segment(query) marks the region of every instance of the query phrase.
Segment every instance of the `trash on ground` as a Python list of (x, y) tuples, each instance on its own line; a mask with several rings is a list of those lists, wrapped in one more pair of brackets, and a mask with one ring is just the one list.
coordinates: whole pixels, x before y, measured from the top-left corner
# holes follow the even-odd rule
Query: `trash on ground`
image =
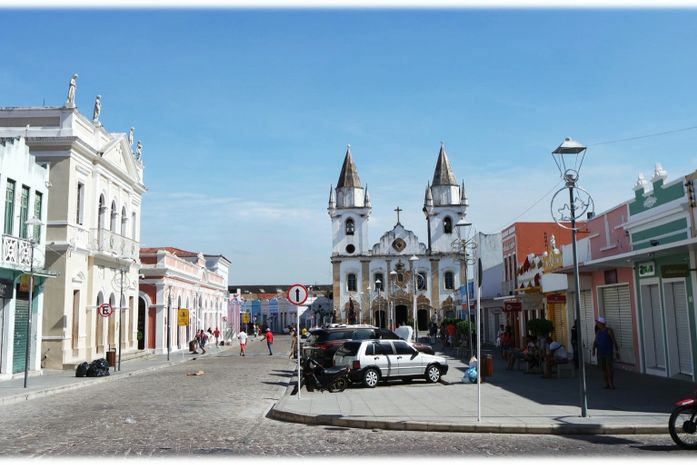
[(201, 376), (205, 374), (205, 372), (201, 370), (196, 371), (198, 372), (188, 373), (187, 372), (187, 376)]

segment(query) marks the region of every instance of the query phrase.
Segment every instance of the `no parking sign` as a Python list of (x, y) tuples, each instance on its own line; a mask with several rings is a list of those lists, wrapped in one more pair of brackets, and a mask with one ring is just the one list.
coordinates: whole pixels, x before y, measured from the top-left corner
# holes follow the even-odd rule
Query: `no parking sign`
[(112, 306), (108, 303), (102, 303), (98, 308), (98, 312), (101, 316), (105, 317), (109, 317), (113, 312), (113, 310)]

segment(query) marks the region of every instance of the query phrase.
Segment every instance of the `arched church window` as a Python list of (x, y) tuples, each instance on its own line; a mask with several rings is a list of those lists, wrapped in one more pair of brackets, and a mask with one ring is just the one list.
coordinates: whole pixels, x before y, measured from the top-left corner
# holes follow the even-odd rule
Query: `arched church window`
[(375, 273), (374, 278), (374, 288), (377, 290), (384, 291), (384, 277), (383, 273)]
[(449, 234), (453, 233), (452, 232), (452, 219), (449, 217), (445, 217), (443, 221), (444, 233)]
[(427, 290), (427, 280), (426, 273), (420, 271), (417, 275), (417, 286), (418, 290)]
[(453, 290), (454, 288), (454, 275), (452, 271), (446, 271), (444, 275), (444, 283), (445, 289), (449, 290)]
[(352, 291), (353, 292), (357, 291), (357, 285), (356, 274), (350, 272), (347, 276), (347, 287), (348, 291)]
[(346, 235), (354, 235), (355, 229), (355, 224), (353, 219), (350, 218), (346, 220), (345, 227), (345, 231)]

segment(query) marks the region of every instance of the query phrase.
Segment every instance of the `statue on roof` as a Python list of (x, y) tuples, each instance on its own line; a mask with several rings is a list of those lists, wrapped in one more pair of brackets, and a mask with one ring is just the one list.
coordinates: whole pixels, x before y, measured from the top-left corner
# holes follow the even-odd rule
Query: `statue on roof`
[(136, 153), (136, 160), (141, 160), (142, 158), (142, 143), (140, 140), (137, 142)]
[(95, 101), (93, 113), (93, 122), (97, 127), (101, 126), (99, 119), (101, 111), (101, 96), (97, 94)]
[(76, 82), (79, 74), (74, 74), (71, 78), (69, 83), (69, 87), (67, 97), (65, 104), (67, 108), (75, 108), (75, 104)]
[(133, 146), (134, 138), (134, 127), (131, 127), (129, 133), (128, 138), (129, 146), (131, 147)]

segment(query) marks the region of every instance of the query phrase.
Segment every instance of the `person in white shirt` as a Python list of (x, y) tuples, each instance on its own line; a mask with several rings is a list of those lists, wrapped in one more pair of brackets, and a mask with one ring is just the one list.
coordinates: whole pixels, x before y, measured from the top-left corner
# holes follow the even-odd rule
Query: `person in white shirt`
[(545, 364), (544, 377), (551, 377), (551, 369), (555, 364), (562, 363), (569, 363), (569, 354), (565, 347), (557, 341), (553, 341), (547, 346), (546, 351)]
[(240, 344), (240, 356), (245, 356), (246, 354), (246, 348), (248, 336), (244, 330), (242, 330), (238, 335), (238, 340)]

